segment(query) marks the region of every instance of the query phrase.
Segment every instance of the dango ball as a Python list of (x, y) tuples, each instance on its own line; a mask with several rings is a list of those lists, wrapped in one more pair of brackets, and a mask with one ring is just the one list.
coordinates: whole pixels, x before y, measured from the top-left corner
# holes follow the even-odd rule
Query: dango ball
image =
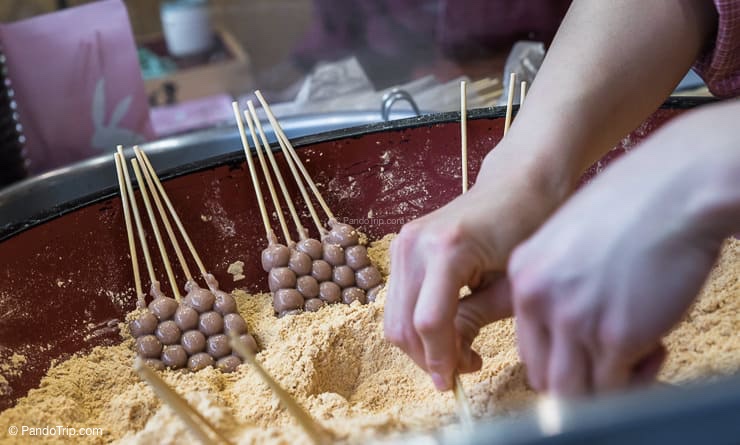
[(342, 290), (342, 299), (345, 304), (350, 304), (355, 301), (359, 301), (361, 304), (365, 304), (367, 302), (365, 293), (362, 289), (355, 287), (350, 287)]
[(129, 327), (131, 334), (134, 338), (139, 337), (143, 335), (153, 334), (158, 324), (158, 320), (156, 316), (152, 313), (150, 311), (146, 311), (137, 318), (133, 320), (129, 323)]
[(278, 267), (271, 270), (268, 275), (268, 284), (271, 291), (275, 292), (281, 289), (293, 288), (296, 284), (296, 275), (289, 267)]
[(287, 246), (280, 244), (271, 244), (261, 252), (261, 260), (263, 269), (267, 272), (277, 267), (284, 267), (288, 265), (290, 257), (290, 250)]
[(297, 243), (296, 248), (297, 250), (306, 254), (313, 260), (317, 260), (322, 258), (323, 252), (323, 248), (321, 243), (319, 240), (311, 238), (301, 240), (301, 241)]

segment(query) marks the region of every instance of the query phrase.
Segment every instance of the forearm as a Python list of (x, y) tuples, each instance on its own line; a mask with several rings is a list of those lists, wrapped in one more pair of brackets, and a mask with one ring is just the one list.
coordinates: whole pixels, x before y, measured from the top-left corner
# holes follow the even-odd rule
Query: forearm
[(689, 124), (684, 132), (684, 140), (698, 133), (696, 145), (683, 147), (687, 151), (694, 151), (693, 167), (697, 172), (693, 180), (688, 208), (690, 225), (692, 229), (720, 240), (732, 235), (740, 236), (740, 129), (737, 125), (737, 118), (740, 114), (740, 101), (736, 101), (719, 104), (700, 111), (688, 118)]
[(585, 169), (599, 158), (622, 137), (633, 129), (661, 104), (691, 66), (715, 27), (716, 15), (711, 0), (628, 0), (612, 1), (575, 0), (567, 15), (528, 95), (526, 103), (517, 116), (501, 152), (496, 156), (515, 156), (524, 159), (534, 180), (543, 181), (542, 187), (554, 192), (559, 199), (564, 199)]
[(635, 214), (638, 224), (653, 220), (668, 239), (673, 237), (709, 240), (718, 243), (728, 236), (740, 232), (740, 128), (737, 124), (737, 117), (740, 113), (740, 101), (727, 101), (688, 112), (665, 125), (630, 154), (622, 158), (600, 175), (598, 192), (591, 195), (595, 199), (605, 199), (610, 190), (619, 190), (619, 194), (637, 200), (640, 195), (644, 203), (641, 207), (641, 213)]

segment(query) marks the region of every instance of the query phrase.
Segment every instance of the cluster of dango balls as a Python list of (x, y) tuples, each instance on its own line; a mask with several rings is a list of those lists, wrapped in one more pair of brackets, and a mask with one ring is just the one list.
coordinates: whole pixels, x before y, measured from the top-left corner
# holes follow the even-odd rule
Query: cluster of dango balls
[(323, 241), (310, 238), (302, 240), (290, 247), (277, 243), (272, 243), (262, 251), (262, 267), (268, 274), (268, 282), (270, 290), (273, 294), (273, 307), (276, 314), (280, 317), (307, 311), (316, 311), (327, 305), (341, 302), (347, 304), (357, 301), (363, 304), (374, 300), (381, 286), (382, 277), (377, 268), (371, 264), (366, 247), (360, 244), (359, 234), (355, 228), (350, 225), (331, 220), (330, 224), (331, 230), (324, 236)]
[(174, 369), (185, 368), (195, 372), (212, 365), (225, 372), (232, 372), (242, 363), (241, 359), (233, 353), (230, 344), (230, 333), (236, 334), (241, 342), (252, 350), (257, 352), (257, 345), (253, 337), (247, 332), (247, 324), (238, 312), (235, 299), (227, 293), (219, 290), (213, 292), (199, 287), (191, 281), (188, 285), (188, 293), (179, 304), (175, 299), (159, 294), (149, 304), (147, 309), (129, 324), (130, 331), (135, 340), (135, 350), (151, 368), (161, 370), (167, 367)]

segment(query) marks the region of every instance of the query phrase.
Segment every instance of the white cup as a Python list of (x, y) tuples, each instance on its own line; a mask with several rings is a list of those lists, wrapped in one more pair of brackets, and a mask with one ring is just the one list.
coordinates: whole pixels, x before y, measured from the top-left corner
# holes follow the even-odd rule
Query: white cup
[(197, 54), (205, 52), (212, 47), (214, 39), (208, 6), (206, 0), (179, 0), (164, 2), (161, 7), (161, 20), (168, 51), (172, 56), (179, 57)]

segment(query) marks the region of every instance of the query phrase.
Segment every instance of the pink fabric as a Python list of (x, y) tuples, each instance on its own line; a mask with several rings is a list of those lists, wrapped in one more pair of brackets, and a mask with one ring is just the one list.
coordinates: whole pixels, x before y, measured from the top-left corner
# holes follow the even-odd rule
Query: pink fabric
[(234, 99), (228, 94), (218, 94), (175, 104), (155, 107), (151, 109), (151, 118), (156, 137), (159, 138), (189, 131), (233, 122), (234, 118), (231, 104)]
[(0, 42), (7, 59), (8, 76), (15, 91), (19, 116), (26, 139), (25, 157), (30, 161), (29, 170), (33, 173), (38, 173), (95, 155), (114, 151), (116, 144), (129, 144), (141, 142), (153, 136), (147, 99), (126, 7), (120, 0), (105, 0), (66, 10), (0, 26)]
[(695, 64), (694, 68), (707, 84), (713, 94), (720, 97), (732, 97), (740, 95), (740, 0), (714, 0), (718, 15), (718, 28), (716, 37), (708, 50)]

